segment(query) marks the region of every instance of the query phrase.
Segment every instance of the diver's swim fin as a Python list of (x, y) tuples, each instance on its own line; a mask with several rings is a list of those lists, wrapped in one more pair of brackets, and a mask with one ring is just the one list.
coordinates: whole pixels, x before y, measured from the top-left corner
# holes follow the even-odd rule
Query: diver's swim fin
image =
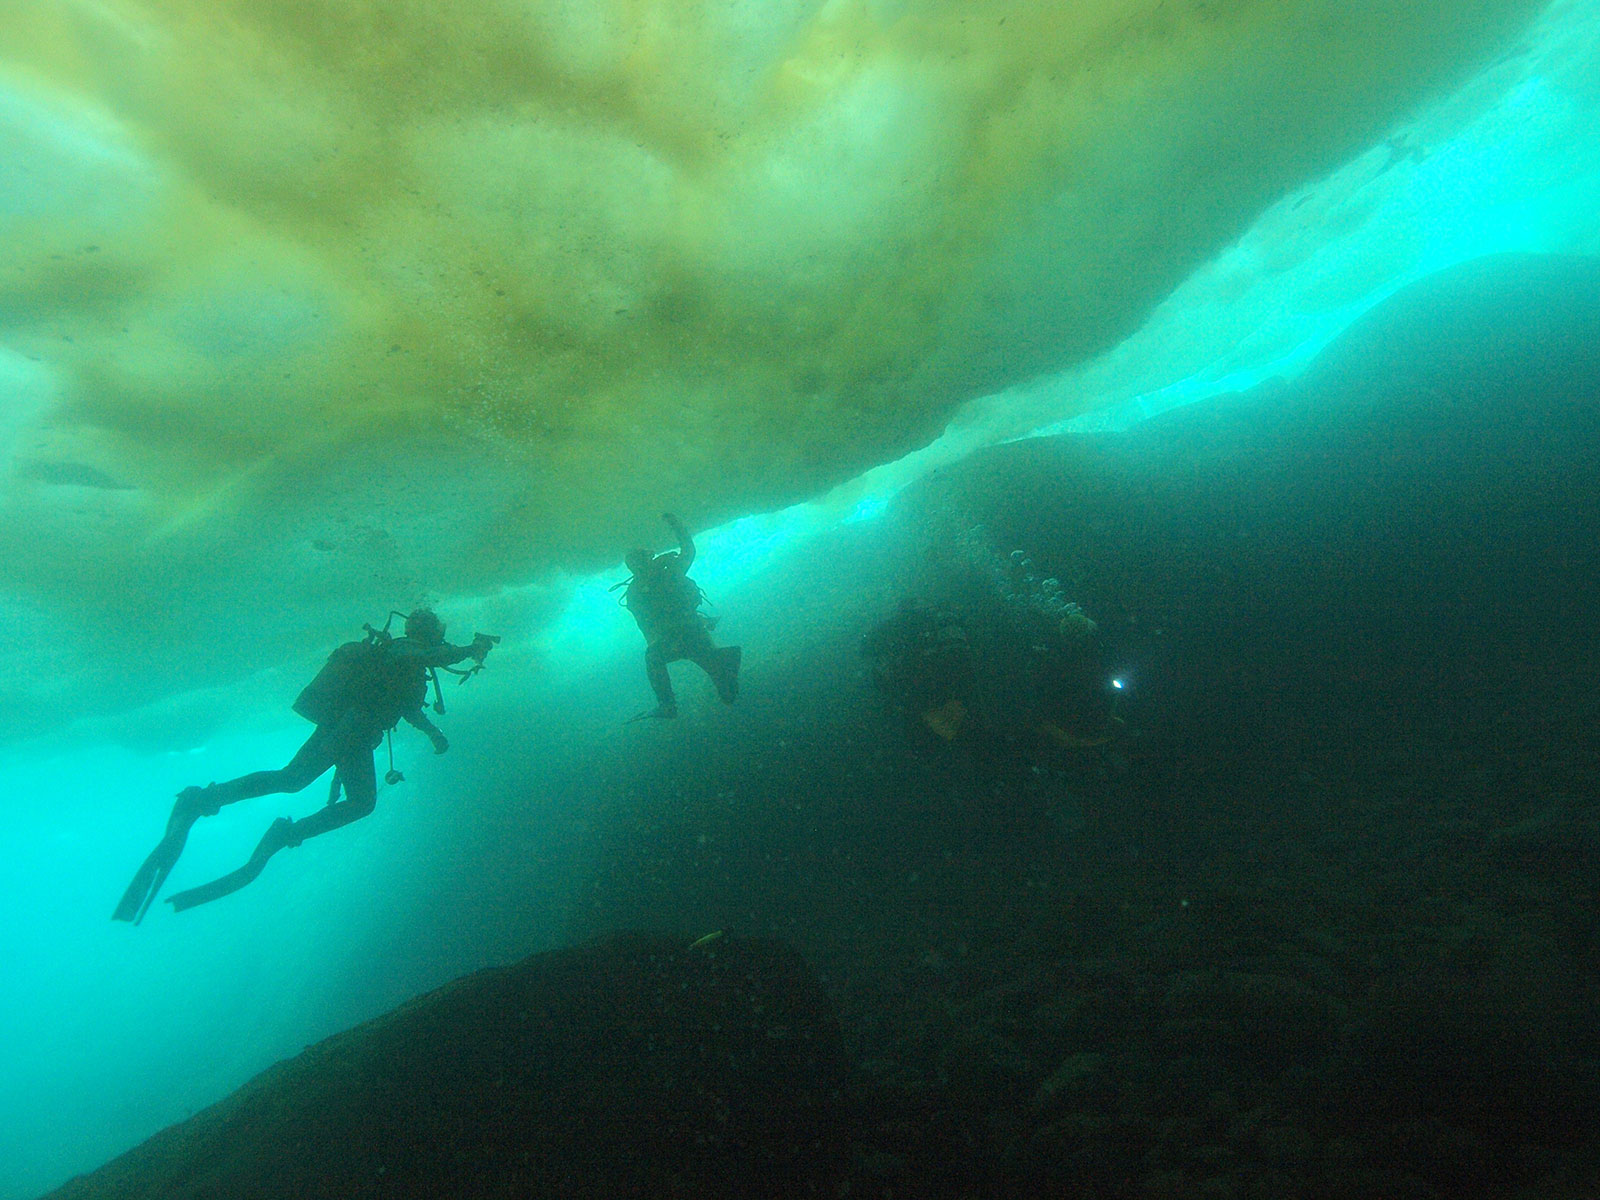
[(112, 920), (137, 924), (141, 922), (152, 901), (176, 862), (185, 844), (185, 838), (168, 836), (162, 840), (139, 868), (112, 915)]
[(184, 849), (190, 829), (201, 815), (215, 815), (219, 806), (203, 803), (208, 789), (190, 786), (178, 794), (164, 837), (138, 870), (112, 915), (112, 919), (136, 924), (140, 923), (162, 885)]
[(245, 865), (208, 883), (170, 896), (166, 900), (178, 912), (215, 900), (239, 890), (257, 878), (268, 861), (278, 850), (300, 844), (292, 835), (293, 822), (288, 818), (278, 818), (269, 828)]
[(738, 678), (742, 657), (742, 648), (738, 646), (720, 647), (716, 652), (717, 673), (712, 678), (720, 697), (726, 704), (732, 704), (736, 700), (738, 691)]
[(1100, 729), (1086, 733), (1077, 732), (1050, 721), (1039, 724), (1039, 731), (1056, 745), (1068, 749), (1089, 749), (1104, 746), (1113, 740), (1124, 727), (1124, 721), (1112, 715)]
[(677, 717), (677, 710), (675, 705), (659, 705), (655, 708), (643, 711), (628, 719), (624, 724), (629, 724), (648, 719), (672, 719)]
[(964, 726), (969, 711), (959, 698), (952, 698), (941, 705), (921, 713), (921, 720), (930, 730), (945, 741), (954, 741)]

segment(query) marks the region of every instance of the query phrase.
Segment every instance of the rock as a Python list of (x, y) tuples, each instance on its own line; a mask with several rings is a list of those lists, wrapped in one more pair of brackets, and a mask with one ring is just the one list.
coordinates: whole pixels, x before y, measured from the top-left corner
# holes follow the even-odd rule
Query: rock
[(1034, 1105), (1041, 1106), (1063, 1095), (1070, 1095), (1092, 1085), (1105, 1067), (1105, 1055), (1093, 1052), (1081, 1052), (1070, 1056), (1040, 1085), (1035, 1095)]
[(1340, 1002), (1294, 977), (1215, 969), (1174, 975), (1165, 998), (1165, 1018), (1157, 1029), (1163, 1044), (1188, 1053), (1247, 1054), (1260, 1068), (1275, 1069), (1331, 1050), (1346, 1019)]
[(833, 1193), (849, 1168), (842, 1105), (848, 1070), (837, 1027), (817, 982), (797, 955), (776, 942), (727, 937), (691, 950), (682, 939), (629, 936), (582, 948), (558, 950), (463, 978), (273, 1067), (218, 1104), (53, 1193), (52, 1200), (250, 1200), (386, 1197), (800, 1196)]

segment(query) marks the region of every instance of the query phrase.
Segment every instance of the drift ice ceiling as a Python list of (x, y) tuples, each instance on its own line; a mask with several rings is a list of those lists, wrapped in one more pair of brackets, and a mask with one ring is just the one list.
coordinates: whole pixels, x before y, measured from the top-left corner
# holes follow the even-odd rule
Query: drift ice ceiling
[[(17, 637), (6, 663), (50, 645), (68, 658), (59, 683), (29, 681), (63, 716), (239, 674), (314, 649), (379, 605), (514, 587), (548, 569), (595, 570), (647, 535), (663, 506), (702, 526), (799, 501), (934, 440), (961, 405), (1110, 353), (1287, 194), (1372, 151), (1409, 168), (1439, 149), (1394, 137), (1394, 125), (1500, 63), (1506, 88), (1533, 86), (1538, 53), (1589, 54), (1595, 5), (1534, 0), (1110, 0), (1066, 4), (957, 0), (473, 0), (11, 0), (0, 17), (0, 603)], [(1257, 273), (1291, 273), (1371, 214), (1347, 214), (1277, 243), (1284, 259)], [(1105, 399), (1106, 388), (1056, 388), (1034, 418), (1056, 421)], [(161, 682), (135, 683), (152, 637), (172, 661)], [(248, 605), (275, 634), (254, 644), (228, 632)], [(1540, 120), (1595, 99), (1574, 74)], [(1363, 295), (1418, 265), (1376, 267)], [(1240, 340), (1259, 316), (1240, 287)], [(1551, 190), (1554, 180), (1531, 178), (1517, 195)]]

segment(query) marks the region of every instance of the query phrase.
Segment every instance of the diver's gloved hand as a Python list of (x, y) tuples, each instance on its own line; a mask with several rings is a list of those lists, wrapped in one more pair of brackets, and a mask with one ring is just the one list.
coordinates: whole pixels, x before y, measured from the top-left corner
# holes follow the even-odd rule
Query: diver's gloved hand
[(449, 746), (448, 740), (442, 732), (434, 731), (430, 736), (434, 751), (436, 755), (442, 755), (448, 750)]
[(481, 664), (491, 648), (500, 641), (499, 637), (478, 632), (474, 637), (470, 652), (471, 656)]
[(661, 515), (663, 520), (673, 531), (681, 536), (684, 530), (683, 524), (675, 514), (669, 512), (665, 512)]

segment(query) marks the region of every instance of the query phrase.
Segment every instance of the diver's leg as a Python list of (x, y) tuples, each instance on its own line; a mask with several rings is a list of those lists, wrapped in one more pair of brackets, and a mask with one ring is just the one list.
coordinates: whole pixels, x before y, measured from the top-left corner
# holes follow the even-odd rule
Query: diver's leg
[(346, 825), (371, 814), (376, 806), (376, 779), (372, 751), (364, 747), (340, 757), (337, 766), (338, 776), (342, 783), (345, 798), (331, 803), (312, 815), (292, 822), (286, 846), (297, 846), (304, 840)]
[(675, 643), (668, 639), (661, 639), (647, 647), (645, 654), (647, 676), (658, 703), (654, 716), (676, 716), (675, 697), (668, 669), (668, 663), (682, 656), (675, 652)]
[(684, 655), (701, 667), (714, 683), (720, 697), (725, 703), (732, 704), (737, 696), (739, 667), (742, 657), (742, 648), (737, 646), (725, 647), (716, 647), (706, 632), (702, 631), (684, 649)]
[[(298, 846), (306, 837), (315, 836), (369, 814), (375, 806), (375, 772), (372, 755), (378, 738), (348, 722), (324, 737), (324, 750), (338, 752), (333, 762), (347, 799), (331, 802), (317, 813), (298, 822), (284, 817), (273, 822), (244, 866), (209, 883), (168, 897), (175, 911), (182, 911), (235, 892), (255, 880), (271, 857), (281, 849)], [(308, 762), (298, 769), (307, 770), (315, 763)], [(327, 769), (323, 765), (316, 774)]]
[(259, 771), (228, 781), (209, 785), (204, 791), (213, 814), (219, 806), (270, 794), (299, 792), (334, 765), (339, 732), (337, 728), (318, 727), (284, 768), (273, 771)]

